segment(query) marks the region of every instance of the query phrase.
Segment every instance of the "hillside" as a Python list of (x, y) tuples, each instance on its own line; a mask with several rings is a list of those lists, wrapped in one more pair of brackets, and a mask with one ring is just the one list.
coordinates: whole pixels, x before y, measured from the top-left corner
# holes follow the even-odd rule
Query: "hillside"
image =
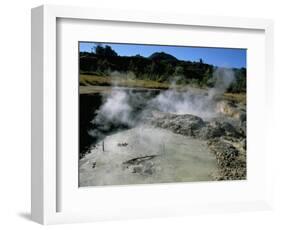
[[(99, 84), (98, 82), (112, 81), (110, 79), (115, 77), (127, 79), (130, 78), (130, 80), (136, 79), (144, 81), (149, 81), (161, 83), (173, 83), (181, 85), (186, 85), (190, 84), (197, 85), (200, 87), (212, 87), (214, 83), (213, 74), (218, 67), (206, 63), (201, 59), (198, 61), (187, 61), (179, 60), (175, 57), (169, 54), (162, 52), (155, 52), (148, 57), (144, 57), (139, 55), (133, 56), (120, 56), (109, 46), (104, 47), (106, 48), (101, 47), (94, 53), (84, 52), (80, 52), (80, 75), (87, 75), (88, 82), (92, 82), (89, 78), (92, 74), (95, 78), (94, 84)], [(229, 87), (228, 92), (246, 92), (246, 69), (244, 68), (238, 69), (234, 68), (230, 70), (235, 74), (235, 80)], [(96, 80), (96, 76), (105, 77), (107, 78), (100, 81)], [(80, 81), (81, 85), (85, 84), (85, 78)]]

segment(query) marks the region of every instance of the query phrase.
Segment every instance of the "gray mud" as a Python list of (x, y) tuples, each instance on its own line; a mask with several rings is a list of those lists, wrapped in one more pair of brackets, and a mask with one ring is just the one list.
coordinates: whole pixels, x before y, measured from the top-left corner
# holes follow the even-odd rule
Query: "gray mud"
[(156, 128), (145, 126), (139, 126), (126, 131), (122, 131), (106, 137), (103, 141), (99, 142), (79, 163), (79, 186), (116, 185), (154, 183), (182, 182), (199, 181), (210, 181), (217, 175), (218, 171), (217, 163), (215, 155), (211, 153), (205, 140), (200, 140), (174, 133), (166, 129)]

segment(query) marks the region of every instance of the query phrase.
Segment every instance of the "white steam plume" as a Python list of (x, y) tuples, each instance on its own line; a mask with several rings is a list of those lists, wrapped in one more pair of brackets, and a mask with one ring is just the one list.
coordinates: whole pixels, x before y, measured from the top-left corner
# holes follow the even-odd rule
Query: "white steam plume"
[(217, 68), (213, 74), (214, 87), (209, 89), (207, 92), (203, 90), (197, 89), (189, 89), (185, 91), (179, 91), (174, 87), (174, 84), (170, 84), (173, 86), (169, 90), (165, 91), (152, 100), (152, 103), (158, 110), (169, 113), (182, 114), (190, 114), (194, 115), (199, 116), (204, 119), (208, 119), (216, 116), (217, 110), (216, 112), (217, 102), (216, 98), (223, 95), (223, 94), (234, 81), (235, 77), (233, 70), (224, 68)]
[(129, 104), (129, 98), (126, 92), (125, 91), (113, 89), (110, 94), (107, 98), (105, 102), (101, 107), (95, 120), (95, 122), (99, 122), (102, 120), (100, 119), (105, 119), (107, 121), (113, 122), (121, 124), (130, 125), (130, 120), (131, 122), (130, 115), (132, 111), (132, 107)]
[(235, 80), (235, 75), (233, 70), (228, 68), (217, 68), (213, 73), (213, 79), (215, 80), (215, 84), (213, 88), (209, 89), (209, 93), (208, 93), (210, 97), (213, 97), (217, 95), (219, 96), (222, 95)]
[[(233, 70), (224, 68), (217, 68), (213, 74), (214, 87), (207, 90), (189, 88), (186, 90), (178, 90), (172, 81), (170, 89), (162, 92), (155, 97), (152, 97), (149, 93), (146, 96), (145, 92), (139, 93), (134, 92), (128, 89), (125, 90), (118, 87), (113, 87), (111, 92), (105, 99), (105, 101), (97, 113), (97, 115), (93, 121), (102, 130), (110, 130), (113, 126), (117, 127), (123, 125), (130, 127), (135, 126), (137, 120), (146, 114), (145, 111), (155, 110), (156, 109), (163, 112), (178, 114), (190, 114), (195, 115), (207, 120), (216, 116), (217, 114), (217, 100), (218, 96), (222, 96), (223, 94), (235, 79)], [(142, 112), (135, 113), (140, 107)], [(116, 73), (113, 73), (113, 75), (120, 76)]]

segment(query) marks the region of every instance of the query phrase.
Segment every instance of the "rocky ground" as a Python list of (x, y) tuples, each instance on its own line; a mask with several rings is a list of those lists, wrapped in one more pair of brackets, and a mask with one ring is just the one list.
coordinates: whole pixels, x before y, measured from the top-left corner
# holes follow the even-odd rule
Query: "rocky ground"
[(245, 106), (240, 104), (236, 104), (226, 101), (222, 101), (217, 104), (218, 116), (208, 121), (204, 121), (200, 117), (188, 114), (180, 115), (160, 112), (158, 111), (153, 111), (146, 116), (145, 122), (153, 126), (171, 130), (172, 132), (186, 136), (190, 136), (196, 139), (208, 140), (207, 141), (210, 151), (215, 154), (219, 170), (219, 174), (214, 176), (214, 180), (239, 180), (246, 179), (246, 117)]

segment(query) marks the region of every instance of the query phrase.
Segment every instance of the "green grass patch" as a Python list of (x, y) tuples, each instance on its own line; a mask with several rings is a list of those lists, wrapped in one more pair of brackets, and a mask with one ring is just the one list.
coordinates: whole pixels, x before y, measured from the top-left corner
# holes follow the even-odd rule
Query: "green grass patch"
[(101, 76), (93, 75), (80, 74), (80, 80), (79, 78), (80, 86), (110, 86), (131, 87), (151, 88), (156, 89), (168, 89), (169, 87), (169, 83), (165, 82), (159, 82), (151, 80), (132, 79), (128, 78), (120, 77)]
[(224, 96), (224, 99), (234, 101), (234, 102), (246, 104), (246, 93), (226, 93), (222, 96)]

